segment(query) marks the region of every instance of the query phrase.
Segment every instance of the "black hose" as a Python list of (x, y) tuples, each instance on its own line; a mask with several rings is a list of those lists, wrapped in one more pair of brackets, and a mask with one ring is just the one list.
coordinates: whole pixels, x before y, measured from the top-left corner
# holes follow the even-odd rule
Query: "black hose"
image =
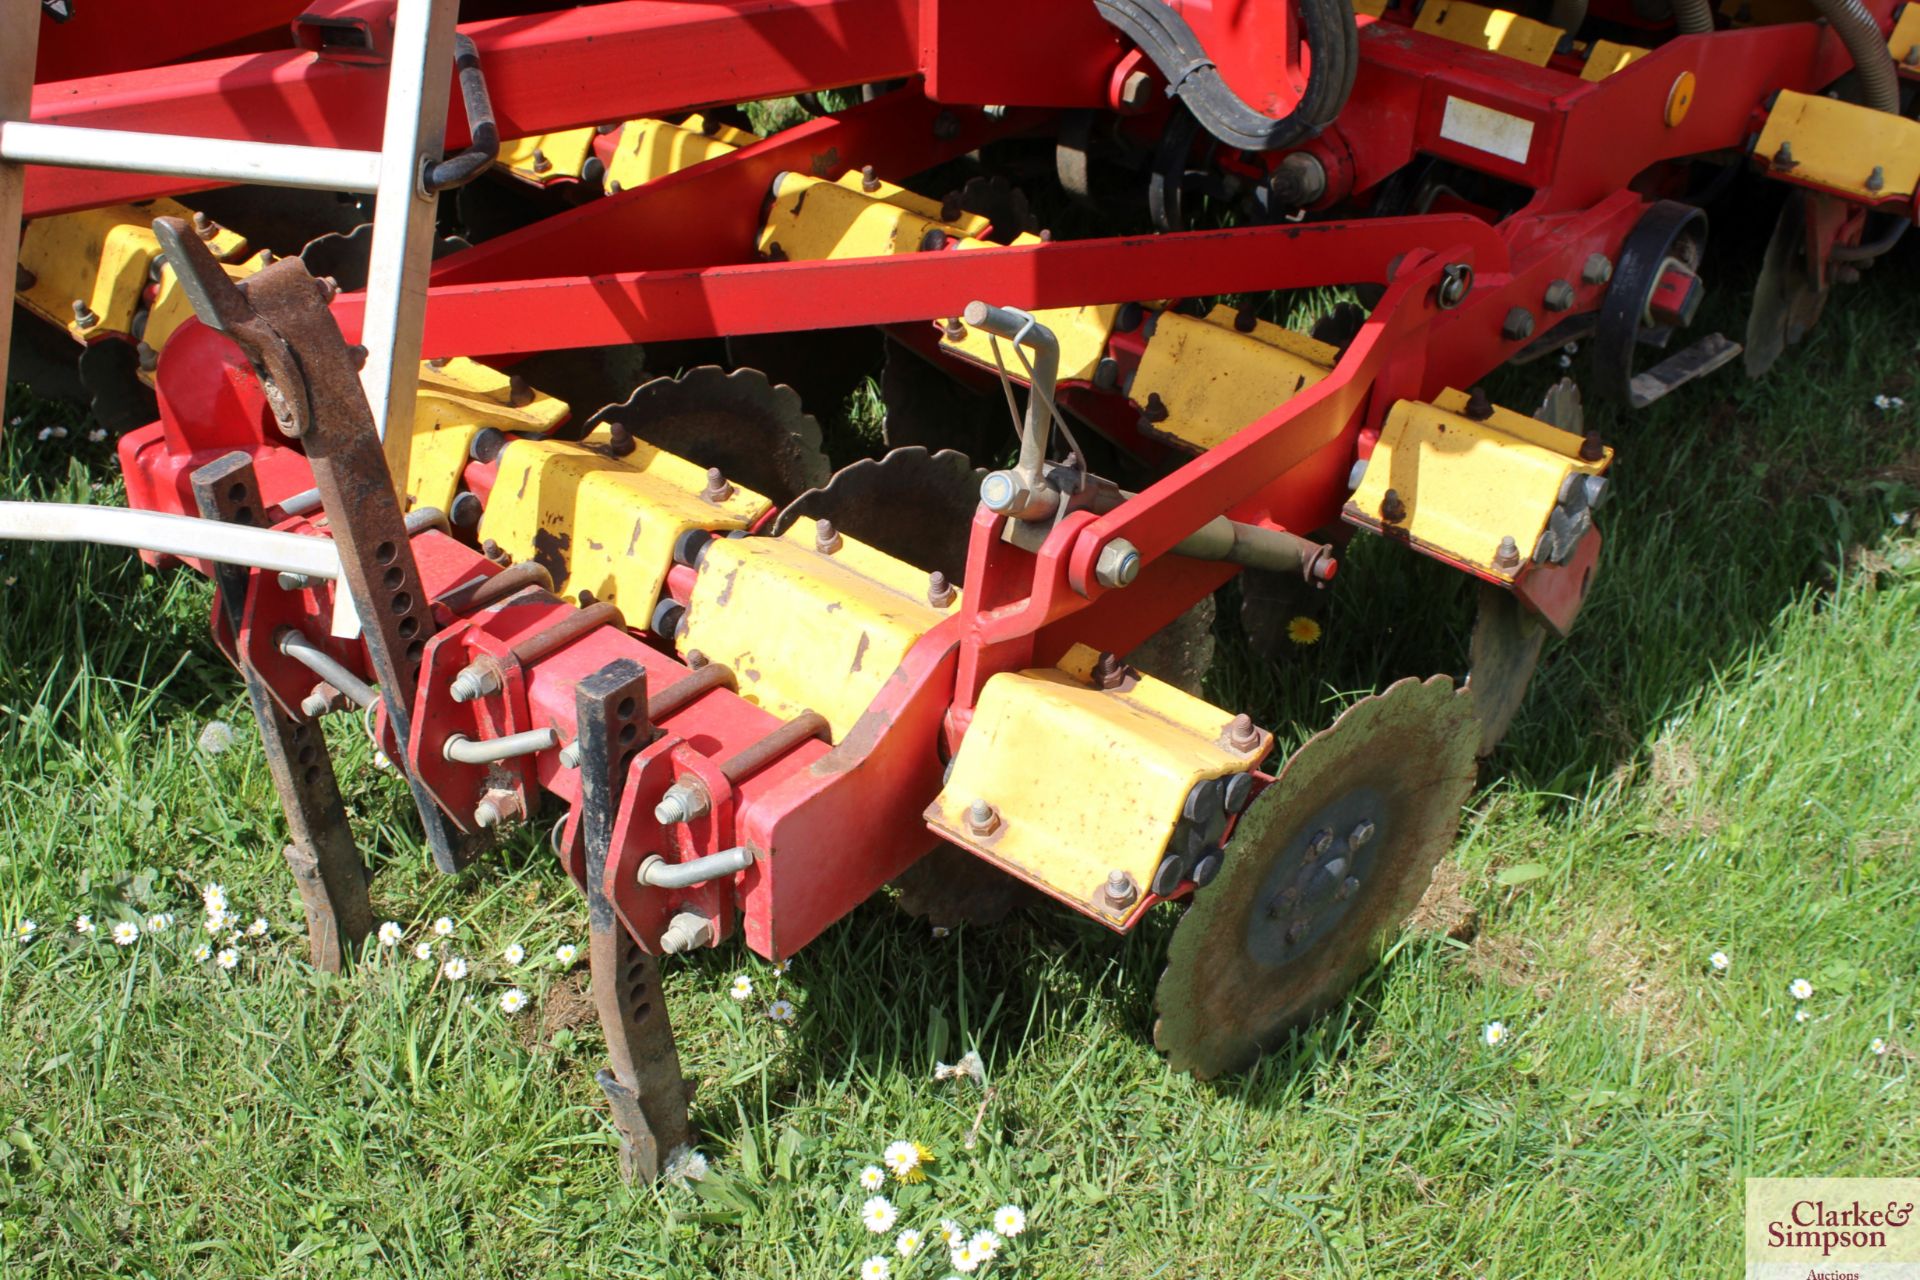
[(1285, 149), (1313, 136), (1337, 117), (1351, 93), (1358, 65), (1358, 33), (1350, 0), (1297, 0), (1304, 40), (1311, 54), (1307, 85), (1294, 109), (1283, 117), (1270, 117), (1249, 106), (1227, 85), (1191, 28), (1180, 15), (1159, 0), (1093, 0), (1102, 17), (1129, 37), (1167, 78), (1171, 93), (1181, 98), (1209, 133), (1227, 146), (1256, 151)]

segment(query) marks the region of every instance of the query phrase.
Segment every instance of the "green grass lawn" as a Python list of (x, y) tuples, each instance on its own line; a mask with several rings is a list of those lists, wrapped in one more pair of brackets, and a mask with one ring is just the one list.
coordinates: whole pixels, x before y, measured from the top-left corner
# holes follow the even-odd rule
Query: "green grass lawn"
[[(778, 972), (735, 947), (668, 964), (668, 991), (712, 1174), (699, 1186), (623, 1187), (593, 1073), (601, 1053), (583, 974), (555, 949), (585, 942), (583, 904), (531, 831), (455, 880), (430, 872), (401, 786), (337, 723), (341, 780), (378, 870), (375, 905), (407, 938), (339, 979), (308, 969), (275, 800), (238, 683), (206, 640), (207, 586), (193, 575), (154, 576), (117, 550), (0, 546), (0, 1270), (11, 1276), (851, 1276), (893, 1242), (862, 1227), (859, 1172), (902, 1138), (934, 1153), (927, 1181), (890, 1189), (903, 1228), (984, 1227), (998, 1205), (1023, 1206), (1029, 1226), (980, 1275), (1148, 1277), (1730, 1275), (1739, 1267), (1744, 1175), (1920, 1173), (1914, 1087), (1920, 867), (1920, 546), (1920, 376), (1920, 245), (1911, 243), (1832, 304), (1822, 327), (1762, 384), (1726, 372), (1631, 420), (1589, 411), (1620, 454), (1603, 571), (1576, 636), (1553, 648), (1414, 929), (1348, 1004), (1243, 1078), (1208, 1085), (1168, 1074), (1150, 1044), (1151, 998), (1174, 909), (1125, 941), (1054, 912), (942, 937), (875, 900)], [(1224, 606), (1212, 694), (1299, 739), (1388, 677), (1462, 667), (1469, 594), (1444, 571), (1376, 542), (1355, 544), (1317, 646), (1269, 660), (1247, 653)], [(36, 436), (52, 411), (30, 408), (0, 446), (7, 495), (117, 501), (110, 445)], [(267, 933), (241, 939), (232, 971), (194, 960), (208, 882)], [(412, 950), (443, 914), (472, 972), (452, 983)], [(1496, 378), (1496, 398), (1527, 409), (1558, 371), (1549, 360)], [(970, 1047), (984, 1059), (989, 1090), (932, 1076)], [(938, 1245), (891, 1266), (894, 1278), (949, 1274)], [(110, 926), (157, 913), (174, 925), (120, 948)], [(198, 745), (214, 720), (235, 726), (226, 751)], [(1719, 321), (1738, 327), (1738, 283), (1724, 286)], [(790, 1027), (765, 1016), (774, 998), (798, 1006)], [(514, 1016), (499, 1009), (511, 986), (532, 997)]]

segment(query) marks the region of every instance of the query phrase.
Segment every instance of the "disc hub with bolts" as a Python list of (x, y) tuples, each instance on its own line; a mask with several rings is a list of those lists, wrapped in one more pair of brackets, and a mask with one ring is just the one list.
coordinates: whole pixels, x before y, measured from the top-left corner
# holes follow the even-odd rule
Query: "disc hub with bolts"
[(1277, 859), (1255, 902), (1259, 904), (1249, 916), (1246, 943), (1249, 954), (1264, 964), (1283, 964), (1306, 952), (1339, 927), (1368, 880), (1384, 843), (1379, 837), (1377, 796), (1363, 788), (1331, 802), (1295, 835), (1297, 854)]

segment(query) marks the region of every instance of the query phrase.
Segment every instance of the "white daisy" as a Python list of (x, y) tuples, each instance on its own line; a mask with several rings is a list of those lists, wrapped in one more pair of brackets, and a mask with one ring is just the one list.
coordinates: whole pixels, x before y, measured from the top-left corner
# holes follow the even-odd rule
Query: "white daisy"
[(931, 936), (935, 939), (942, 939), (948, 937), (951, 931), (949, 927), (936, 925), (931, 927)]
[(264, 936), (269, 930), (269, 923), (263, 917), (257, 917), (246, 928), (246, 935), (250, 937), (257, 937)]
[(892, 1228), (897, 1218), (897, 1210), (884, 1196), (875, 1196), (870, 1198), (863, 1204), (860, 1214), (863, 1223), (869, 1231), (877, 1234), (886, 1232)]
[(378, 940), (382, 946), (390, 948), (398, 945), (403, 936), (403, 928), (398, 922), (389, 920), (381, 925), (377, 934)]
[(229, 947), (220, 951), (215, 958), (217, 963), (221, 969), (231, 971), (236, 967), (239, 961), (239, 952), (233, 948)]
[(901, 1182), (916, 1182), (925, 1178), (925, 1172), (922, 1166), (930, 1157), (928, 1150), (919, 1143), (901, 1140), (889, 1144), (883, 1152), (882, 1162)]
[(204, 887), (202, 891), (203, 902), (207, 913), (211, 916), (225, 911), (229, 904), (224, 886), (216, 881)]
[(129, 946), (136, 942), (140, 934), (139, 926), (131, 921), (121, 921), (114, 925), (111, 932), (112, 938), (116, 945), (123, 947)]
[(1003, 1243), (996, 1234), (989, 1230), (983, 1230), (974, 1234), (968, 1242), (968, 1246), (982, 1262), (989, 1262), (995, 1257)]
[(951, 1248), (956, 1248), (965, 1243), (966, 1235), (964, 1228), (954, 1220), (944, 1219), (939, 1224), (936, 1233), (943, 1242)]
[(103, 428), (94, 428), (88, 432), (87, 437), (88, 441), (92, 443), (99, 443), (104, 441), (107, 437), (107, 431)]
[(94, 933), (97, 928), (89, 915), (82, 913), (77, 915), (73, 923), (73, 928), (77, 934), (86, 935)]
[(772, 966), (771, 973), (776, 977), (782, 977), (788, 972), (791, 966), (791, 961), (782, 961)]
[(509, 965), (518, 966), (524, 962), (526, 953), (523, 945), (517, 941), (509, 944), (502, 953), (504, 961)]
[(1708, 958), (1713, 969), (1720, 972), (1724, 972), (1729, 969), (1731, 961), (1726, 952), (1717, 950)]
[(1496, 1047), (1503, 1043), (1509, 1036), (1509, 1031), (1502, 1022), (1494, 1021), (1487, 1024), (1483, 1031), (1483, 1039), (1487, 1046)]
[(195, 947), (191, 954), (193, 960), (197, 963), (205, 963), (212, 958), (212, 950), (209, 944), (202, 942)]
[(896, 1238), (895, 1247), (900, 1256), (904, 1258), (911, 1258), (922, 1248), (923, 1240), (922, 1234), (917, 1230), (909, 1228), (901, 1231)]
[(436, 919), (432, 925), (432, 931), (438, 936), (444, 937), (451, 936), (455, 929), (455, 924), (451, 917), (443, 916)]
[(995, 1211), (992, 1219), (994, 1230), (1004, 1237), (1013, 1238), (1021, 1234), (1026, 1228), (1026, 1216), (1023, 1210), (1016, 1205), (1008, 1204)]
[(978, 1269), (983, 1260), (975, 1253), (970, 1244), (963, 1243), (950, 1251), (950, 1263), (957, 1272), (972, 1273)]
[(1796, 978), (1789, 984), (1789, 993), (1796, 1000), (1803, 1001), (1811, 997), (1814, 992), (1812, 984), (1803, 978)]
[(859, 1184), (862, 1189), (872, 1192), (877, 1192), (883, 1188), (885, 1179), (884, 1172), (877, 1166), (868, 1165), (862, 1170), (859, 1176)]
[(171, 928), (174, 922), (174, 917), (168, 913), (154, 913), (147, 918), (146, 929), (148, 933), (158, 933), (165, 932)]
[(570, 966), (575, 963), (578, 957), (578, 947), (574, 944), (569, 943), (558, 946), (555, 952), (555, 958), (561, 965)]
[(865, 1260), (861, 1267), (861, 1280), (888, 1280), (890, 1273), (890, 1261), (883, 1256), (876, 1255)]
[(414, 947), (414, 954), (418, 960), (427, 961), (432, 960), (432, 943), (423, 940)]
[(1803, 1024), (1809, 1021), (1811, 1016), (1809, 1011), (1804, 1008), (1796, 1008), (1794, 1015), (1796, 1023)]
[(791, 1002), (781, 999), (774, 1002), (768, 1007), (767, 1016), (773, 1021), (785, 1023), (792, 1023), (796, 1016), (795, 1009)]
[(510, 1015), (520, 1012), (528, 1003), (528, 996), (522, 989), (515, 987), (503, 993), (500, 999), (500, 1007), (503, 1012)]
[(744, 1001), (753, 994), (753, 985), (751, 979), (746, 975), (742, 974), (736, 976), (732, 981), (729, 991), (730, 996), (737, 1001)]
[(468, 973), (468, 966), (464, 958), (457, 956), (452, 956), (444, 962), (441, 969), (441, 975), (449, 981), (457, 982), (464, 979)]
[(31, 941), (37, 932), (38, 928), (37, 922), (31, 919), (22, 919), (16, 926), (16, 937), (19, 942), (24, 943)]

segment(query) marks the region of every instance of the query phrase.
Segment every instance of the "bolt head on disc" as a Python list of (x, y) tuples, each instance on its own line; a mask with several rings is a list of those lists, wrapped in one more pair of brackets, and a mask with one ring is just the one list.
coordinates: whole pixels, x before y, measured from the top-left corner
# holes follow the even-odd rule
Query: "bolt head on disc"
[(1480, 730), (1470, 702), (1445, 676), (1422, 681), (1408, 679), (1354, 705), (1297, 751), (1239, 821), (1217, 880), (1196, 894), (1175, 932), (1156, 996), (1155, 1040), (1175, 1068), (1207, 1079), (1246, 1068), (1293, 1029), (1333, 1006), (1377, 958), (1382, 944), (1413, 910), (1458, 828), (1460, 811), (1474, 783)]

